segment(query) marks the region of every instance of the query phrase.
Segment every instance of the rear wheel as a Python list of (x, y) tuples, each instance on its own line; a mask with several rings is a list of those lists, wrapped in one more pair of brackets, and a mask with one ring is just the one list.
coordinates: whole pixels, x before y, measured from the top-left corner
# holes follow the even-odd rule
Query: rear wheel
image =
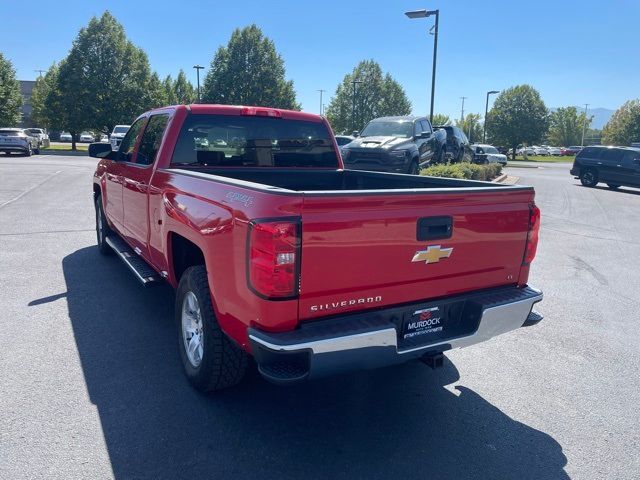
[(609, 189), (615, 190), (619, 189), (620, 185), (614, 184), (607, 184)]
[(597, 172), (591, 169), (587, 169), (582, 171), (580, 175), (580, 180), (583, 185), (589, 187), (593, 187), (597, 185), (598, 181), (598, 177)]
[(243, 379), (248, 366), (248, 355), (227, 337), (220, 327), (214, 314), (205, 266), (200, 265), (188, 268), (182, 275), (176, 294), (175, 314), (178, 333), (179, 350), (185, 373), (189, 381), (198, 390), (204, 392), (219, 390), (236, 385)]

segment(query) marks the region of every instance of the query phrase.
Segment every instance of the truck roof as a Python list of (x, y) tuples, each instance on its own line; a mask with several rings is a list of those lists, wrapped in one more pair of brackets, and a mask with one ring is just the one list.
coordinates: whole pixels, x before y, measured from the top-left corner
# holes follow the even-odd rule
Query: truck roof
[(245, 109), (252, 109), (267, 110), (277, 112), (277, 116), (285, 119), (305, 121), (319, 123), (323, 122), (323, 117), (319, 115), (315, 114), (292, 110), (258, 106), (225, 105), (217, 104), (191, 104), (189, 105), (177, 105), (169, 107), (163, 107), (154, 110), (163, 110), (167, 108), (186, 109), (195, 114), (234, 115), (241, 115)]

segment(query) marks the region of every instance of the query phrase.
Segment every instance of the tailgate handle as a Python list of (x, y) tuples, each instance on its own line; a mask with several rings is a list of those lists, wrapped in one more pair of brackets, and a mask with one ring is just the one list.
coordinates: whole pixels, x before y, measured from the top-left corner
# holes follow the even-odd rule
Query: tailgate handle
[(436, 217), (426, 217), (418, 219), (417, 226), (417, 240), (420, 241), (443, 239), (452, 237), (453, 221), (451, 216), (438, 216)]

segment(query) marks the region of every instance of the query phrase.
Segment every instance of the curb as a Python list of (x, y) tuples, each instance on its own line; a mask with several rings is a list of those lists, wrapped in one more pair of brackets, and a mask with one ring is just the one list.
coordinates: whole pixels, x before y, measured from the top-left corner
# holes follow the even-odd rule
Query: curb
[(88, 156), (88, 151), (76, 151), (68, 150), (70, 151), (60, 150), (41, 150), (40, 155), (66, 156)]
[(503, 174), (499, 176), (492, 180), (493, 183), (502, 183), (508, 176), (507, 174)]

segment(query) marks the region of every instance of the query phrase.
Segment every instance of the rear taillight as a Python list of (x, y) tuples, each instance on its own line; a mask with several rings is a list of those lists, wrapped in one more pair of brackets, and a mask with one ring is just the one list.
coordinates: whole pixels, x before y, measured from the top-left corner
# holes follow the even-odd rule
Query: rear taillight
[(250, 288), (261, 297), (269, 299), (281, 299), (292, 298), (298, 296), (300, 253), (300, 223), (296, 221), (257, 221), (250, 224), (248, 251), (248, 280)]
[(540, 210), (535, 204), (531, 204), (530, 208), (529, 223), (525, 253), (523, 261), (523, 265), (529, 265), (534, 260), (536, 253), (539, 239), (540, 219), (541, 215)]

